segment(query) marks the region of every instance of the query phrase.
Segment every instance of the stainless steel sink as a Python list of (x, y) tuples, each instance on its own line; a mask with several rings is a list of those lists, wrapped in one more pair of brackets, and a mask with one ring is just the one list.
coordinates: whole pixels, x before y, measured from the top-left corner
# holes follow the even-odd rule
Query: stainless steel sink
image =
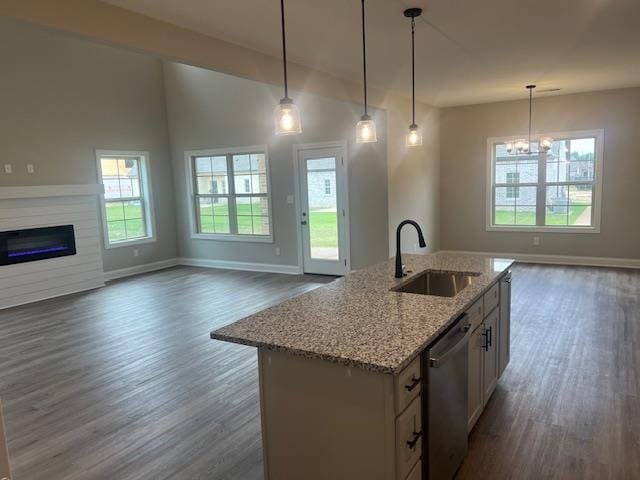
[(480, 275), (476, 273), (452, 272), (426, 271), (410, 278), (402, 284), (391, 289), (392, 291), (425, 295), (429, 295), (445, 297), (454, 297), (472, 283), (474, 277)]

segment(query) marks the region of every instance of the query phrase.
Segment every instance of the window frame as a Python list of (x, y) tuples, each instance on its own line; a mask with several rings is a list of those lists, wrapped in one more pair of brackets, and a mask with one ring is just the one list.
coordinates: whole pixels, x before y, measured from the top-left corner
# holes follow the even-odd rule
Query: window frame
[[(102, 189), (100, 196), (104, 249), (111, 249), (152, 243), (157, 240), (156, 233), (155, 210), (153, 206), (153, 196), (150, 171), (149, 152), (145, 151), (113, 150), (95, 150), (98, 182)], [(140, 163), (139, 174), (140, 172), (140, 199), (144, 213), (144, 219), (148, 236), (133, 239), (113, 242), (109, 240), (107, 216), (106, 207), (108, 202), (105, 197), (104, 188), (104, 181), (102, 171), (102, 157), (118, 157), (123, 158), (130, 157), (134, 157), (138, 159)]]
[[(568, 139), (595, 138), (595, 159), (593, 189), (592, 226), (557, 226), (535, 225), (495, 225), (494, 217), (495, 186), (494, 182), (495, 168), (493, 155), (495, 144), (503, 144), (514, 138), (527, 138), (525, 134), (487, 138), (486, 167), (486, 188), (485, 192), (486, 202), (485, 210), (486, 224), (486, 231), (497, 232), (552, 233), (600, 233), (601, 229), (602, 194), (604, 155), (604, 139), (605, 133), (604, 129), (588, 130), (542, 133), (538, 136), (549, 136), (555, 139)], [(540, 208), (544, 211), (546, 200), (546, 187), (560, 183), (564, 184), (579, 183), (581, 182), (546, 182), (546, 154), (542, 153), (538, 166), (538, 181), (534, 184), (518, 184), (518, 186), (537, 186), (536, 205), (537, 212)]]
[[(190, 234), (191, 239), (222, 241), (260, 243), (274, 243), (274, 225), (273, 208), (269, 153), (267, 144), (251, 146), (195, 150), (185, 151), (184, 156), (186, 167), (186, 181), (187, 185)], [(265, 160), (267, 190), (266, 197), (268, 201), (268, 214), (270, 225), (269, 235), (264, 235), (229, 233), (203, 233), (198, 231), (198, 225), (196, 201), (194, 159), (196, 157), (230, 156), (242, 154), (257, 154), (264, 154)], [(229, 186), (229, 198), (252, 196), (252, 193), (231, 193), (231, 185), (235, 186), (233, 177), (234, 171), (227, 172), (227, 182)], [(236, 213), (231, 211), (231, 201), (229, 205), (230, 221), (232, 216), (236, 218)], [(232, 183), (228, 182), (230, 177)]]

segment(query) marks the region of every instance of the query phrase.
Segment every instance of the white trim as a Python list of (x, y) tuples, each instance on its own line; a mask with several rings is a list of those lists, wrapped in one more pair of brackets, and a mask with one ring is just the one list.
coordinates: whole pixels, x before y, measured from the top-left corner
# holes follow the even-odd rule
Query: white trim
[(597, 257), (579, 256), (557, 255), (533, 254), (508, 253), (478, 252), (451, 250), (442, 250), (437, 253), (465, 254), (503, 258), (510, 258), (520, 263), (534, 263), (564, 265), (589, 266), (621, 268), (640, 269), (640, 259), (631, 259), (608, 257)]
[[(104, 248), (107, 250), (117, 248), (133, 246), (148, 243), (152, 243), (156, 241), (156, 227), (155, 210), (153, 206), (153, 196), (150, 170), (149, 153), (145, 151), (131, 151), (109, 150), (98, 149), (95, 151), (98, 181), (102, 189), (100, 196), (101, 213), (103, 234)], [(140, 167), (139, 171), (141, 183), (141, 194), (145, 211), (145, 221), (148, 235), (145, 237), (122, 241), (114, 242), (109, 242), (106, 209), (106, 204), (102, 172), (101, 157), (137, 157), (140, 163)]]
[(180, 264), (178, 258), (172, 258), (170, 259), (144, 264), (111, 271), (105, 272), (104, 275), (105, 281), (108, 282), (121, 278), (140, 274), (164, 269), (176, 266)]
[[(195, 240), (218, 241), (244, 242), (257, 243), (274, 243), (274, 227), (272, 192), (269, 152), (268, 145), (255, 145), (254, 146), (223, 148), (199, 150), (189, 150), (184, 152), (184, 157), (186, 169), (185, 174), (188, 199), (187, 203), (189, 218), (190, 238)], [(217, 234), (202, 233), (198, 232), (196, 217), (195, 203), (193, 158), (199, 156), (223, 156), (238, 154), (255, 153), (257, 152), (265, 154), (267, 185), (267, 195), (269, 210), (270, 234), (266, 235)]]
[(296, 275), (300, 274), (300, 269), (298, 265), (288, 265), (270, 264), (246, 262), (217, 260), (196, 258), (179, 258), (177, 262), (181, 265), (199, 267), (246, 271), (276, 273)]
[(32, 186), (25, 186), (21, 187), (15, 186), (0, 187), (0, 200), (16, 199), (37, 198), (57, 197), (78, 196), (101, 195), (104, 187), (100, 184), (78, 184), (76, 185), (54, 185)]
[(601, 232), (602, 195), (603, 177), (605, 133), (604, 129), (555, 132), (536, 134), (537, 137), (548, 136), (555, 138), (579, 138), (596, 137), (596, 153), (594, 190), (593, 199), (593, 225), (588, 227), (578, 227), (540, 226), (515, 226), (511, 225), (501, 226), (493, 224), (493, 183), (494, 173), (493, 148), (495, 144), (503, 143), (514, 138), (526, 138), (528, 135), (516, 135), (487, 138), (485, 209), (486, 231), (495, 232), (553, 233), (586, 233), (597, 234)]
[(348, 144), (346, 140), (337, 140), (337, 141), (296, 144), (292, 145), (293, 153), (294, 194), (295, 212), (295, 218), (297, 242), (299, 273), (304, 274), (304, 258), (302, 234), (302, 227), (300, 223), (301, 213), (301, 198), (299, 172), (299, 153), (304, 150), (328, 148), (341, 148), (344, 156), (344, 165), (342, 179), (342, 188), (345, 213), (344, 223), (345, 227), (345, 252), (347, 264), (345, 267), (345, 273), (352, 272), (351, 263), (350, 224), (349, 193), (349, 155)]

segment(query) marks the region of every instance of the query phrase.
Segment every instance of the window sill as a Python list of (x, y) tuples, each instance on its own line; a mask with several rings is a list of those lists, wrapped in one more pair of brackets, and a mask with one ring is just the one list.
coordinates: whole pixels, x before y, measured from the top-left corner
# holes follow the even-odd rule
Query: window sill
[(190, 238), (198, 240), (219, 241), (237, 242), (258, 243), (274, 243), (273, 235), (267, 236), (239, 235), (237, 234), (214, 234), (192, 233)]
[(112, 243), (106, 242), (105, 249), (109, 250), (110, 249), (114, 249), (124, 247), (128, 247), (156, 242), (155, 236), (153, 237), (148, 237), (137, 239), (131, 240)]
[(493, 232), (509, 232), (532, 233), (557, 233), (564, 234), (562, 233), (573, 234), (577, 233), (592, 234), (600, 234), (600, 227), (562, 227), (540, 226), (497, 226), (493, 225), (486, 227), (486, 231)]

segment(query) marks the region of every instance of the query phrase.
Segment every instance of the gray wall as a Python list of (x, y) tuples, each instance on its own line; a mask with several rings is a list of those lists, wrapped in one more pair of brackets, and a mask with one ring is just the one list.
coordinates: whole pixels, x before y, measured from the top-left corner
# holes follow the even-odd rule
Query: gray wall
[[(601, 129), (605, 131), (601, 234), (523, 233), (489, 232), (485, 229), (486, 162), (486, 141), (488, 137), (519, 135), (527, 129), (528, 101), (507, 102), (443, 109), (441, 113), (441, 248), (455, 250), (629, 258), (640, 258), (640, 215), (636, 212), (640, 201), (638, 182), (640, 174), (640, 87), (563, 96), (546, 97), (535, 100), (534, 115), (534, 128), (544, 132)], [(540, 236), (542, 244), (533, 247), (532, 240), (533, 235)]]
[[(294, 143), (320, 142), (349, 139), (349, 195), (352, 268), (359, 268), (388, 257), (388, 214), (387, 197), (386, 122), (384, 112), (372, 111), (377, 123), (379, 143), (358, 146), (353, 142), (355, 127), (361, 113), (360, 106), (310, 94), (290, 93), (302, 111), (303, 135), (277, 138), (273, 131), (273, 109), (282, 95), (282, 90), (263, 84), (193, 67), (167, 62), (164, 69), (168, 115), (170, 128), (178, 220), (179, 247), (180, 255), (184, 257), (290, 265), (298, 264), (295, 206), (286, 203), (286, 196), (294, 194), (293, 156), (292, 147)], [(198, 240), (190, 239), (185, 172), (184, 151), (191, 150), (265, 144), (269, 145), (275, 244)], [(275, 247), (281, 248), (281, 256), (276, 256)]]
[[(0, 186), (97, 183), (95, 149), (120, 149), (149, 151), (156, 215), (158, 240), (154, 243), (136, 246), (140, 255), (134, 258), (132, 246), (103, 251), (105, 271), (176, 257), (177, 249), (173, 189), (169, 157), (168, 134), (164, 99), (162, 65), (158, 59), (92, 43), (5, 18), (0, 18), (0, 62), (2, 69), (0, 76), (0, 164), (11, 163), (15, 172), (10, 176), (0, 170)], [(35, 173), (29, 176), (25, 170), (28, 163), (35, 164)]]

